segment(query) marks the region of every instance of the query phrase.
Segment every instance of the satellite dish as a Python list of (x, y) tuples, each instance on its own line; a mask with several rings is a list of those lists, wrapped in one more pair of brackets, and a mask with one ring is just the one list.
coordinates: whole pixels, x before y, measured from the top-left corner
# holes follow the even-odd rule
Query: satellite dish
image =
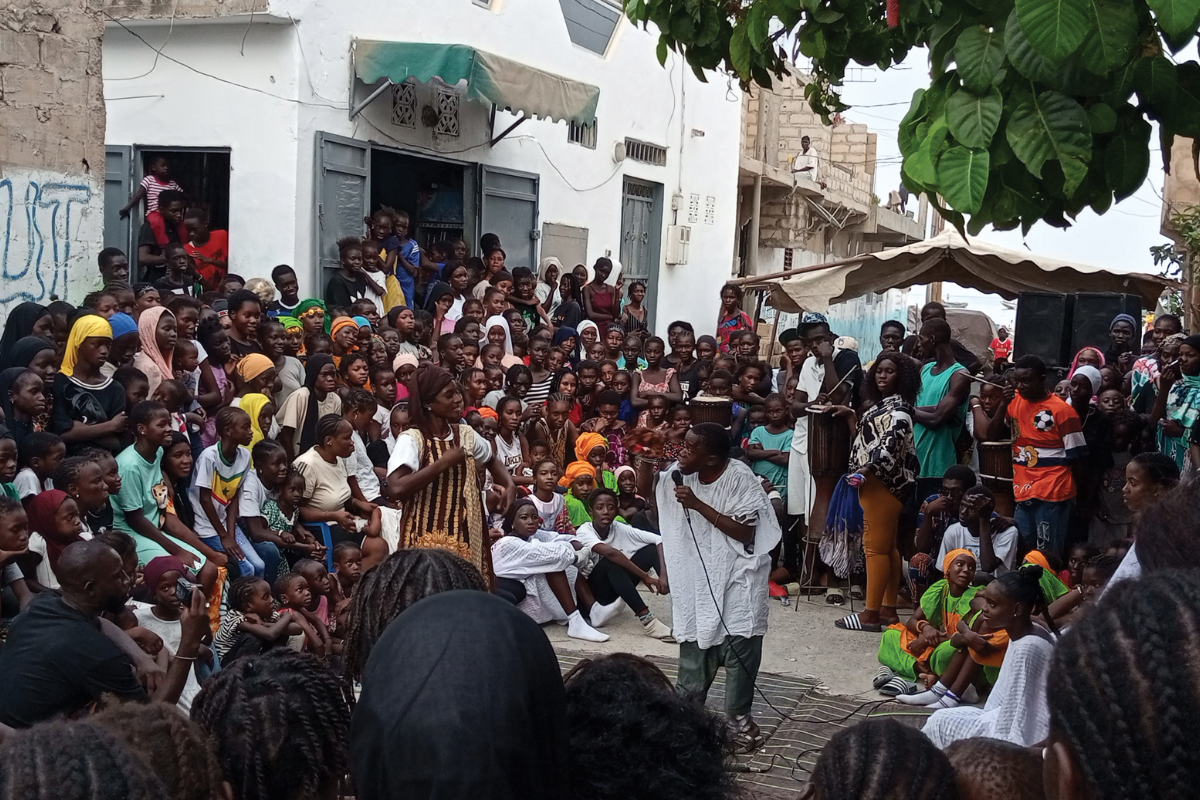
[(614, 163), (618, 164), (624, 161), (627, 155), (625, 142), (621, 141), (617, 141), (614, 145), (612, 155)]

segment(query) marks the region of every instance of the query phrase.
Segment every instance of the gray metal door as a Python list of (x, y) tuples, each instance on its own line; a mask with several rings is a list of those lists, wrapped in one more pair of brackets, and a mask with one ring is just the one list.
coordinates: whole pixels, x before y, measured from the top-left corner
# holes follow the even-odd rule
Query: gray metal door
[(538, 264), (538, 207), (539, 177), (535, 174), (504, 170), (481, 165), (480, 174), (481, 201), (480, 206), (481, 233), (494, 233), (499, 236), (506, 255), (506, 268), (510, 271), (517, 267), (524, 266), (536, 271)]
[(321, 297), (330, 274), (340, 268), (337, 241), (344, 237), (362, 237), (365, 231), (364, 218), (369, 214), (370, 194), (370, 143), (318, 132), (317, 149), (317, 195), (318, 263), (320, 267), (312, 296)]
[(663, 189), (661, 184), (642, 181), (626, 177), (623, 182), (622, 203), (622, 235), (620, 247), (620, 260), (626, 289), (633, 280), (645, 281), (647, 288), (647, 300), (645, 305), (650, 316), (649, 322), (652, 330), (657, 302), (657, 291), (661, 234)]
[(103, 235), (104, 247), (117, 247), (127, 255), (132, 264), (135, 260), (133, 256), (133, 220), (140, 220), (141, 212), (141, 205), (132, 209), (129, 216), (124, 219), (120, 218), (119, 211), (126, 203), (132, 193), (133, 182), (132, 165), (132, 145), (106, 145), (103, 226)]

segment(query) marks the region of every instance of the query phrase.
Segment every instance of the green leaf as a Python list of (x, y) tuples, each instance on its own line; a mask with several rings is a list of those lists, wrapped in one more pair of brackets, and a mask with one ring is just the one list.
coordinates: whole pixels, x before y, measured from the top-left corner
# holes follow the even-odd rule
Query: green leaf
[(1091, 30), (1078, 50), (1082, 66), (1097, 74), (1104, 75), (1125, 63), (1138, 40), (1139, 26), (1132, 0), (1088, 0), (1087, 11)]
[(1035, 49), (1046, 58), (1056, 62), (1063, 60), (1079, 47), (1089, 32), (1089, 24), (1087, 12), (1087, 0), (1016, 0), (1016, 11), (1022, 29)]
[(1164, 32), (1173, 37), (1180, 37), (1192, 31), (1200, 18), (1200, 0), (1147, 0), (1149, 6), (1154, 11), (1157, 22)]
[(1190, 61), (1179, 65), (1176, 69), (1178, 87), (1170, 107), (1170, 124), (1181, 135), (1193, 138), (1200, 137), (1200, 64)]
[(750, 75), (750, 64), (752, 49), (748, 40), (747, 25), (742, 24), (734, 27), (729, 45), (730, 61), (734, 69), (743, 80), (748, 80)]
[(656, 51), (657, 58), (661, 66), (664, 66), (668, 53), (668, 47), (665, 39), (660, 36)]
[(670, 34), (672, 38), (679, 42), (691, 42), (695, 33), (695, 22), (691, 15), (685, 10), (679, 9), (672, 15), (670, 25)]
[(829, 24), (836, 22), (844, 17), (844, 13), (830, 7), (819, 6), (810, 13), (815, 21), (825, 24)]
[(915, 149), (916, 143), (914, 138), (918, 124), (926, 117), (926, 111), (924, 99), (926, 93), (925, 89), (918, 89), (914, 92), (909, 110), (899, 125), (898, 134), (898, 144), (902, 155), (907, 156)]
[(1114, 139), (1106, 148), (1104, 170), (1105, 180), (1116, 196), (1117, 202), (1135, 193), (1147, 176), (1150, 161), (1148, 143), (1123, 137)]
[(980, 209), (987, 186), (990, 161), (987, 150), (957, 146), (949, 148), (940, 158), (937, 165), (938, 185), (947, 203), (956, 210), (970, 215)]
[(764, 47), (769, 47), (769, 24), (771, 17), (770, 7), (768, 3), (759, 1), (751, 5), (746, 21), (747, 29), (747, 35), (749, 42), (754, 49), (761, 53)]
[(1087, 109), (1089, 124), (1093, 135), (1100, 135), (1110, 133), (1116, 128), (1117, 118), (1115, 111), (1105, 103), (1096, 103)]
[(1066, 193), (1070, 195), (1086, 175), (1091, 148), (1091, 135), (1086, 111), (1074, 99), (1055, 91), (1045, 91), (1031, 100), (1021, 103), (1015, 110), (1007, 125), (1006, 137), (1015, 154), (1034, 176), (1041, 178), (1043, 166), (1047, 160), (1059, 160), (1065, 180)]
[(936, 166), (937, 156), (946, 139), (948, 132), (946, 121), (942, 118), (937, 118), (930, 127), (927, 134), (918, 147), (916, 152), (905, 160), (903, 169), (912, 179), (921, 184), (932, 187), (937, 186), (937, 173)]
[(1003, 99), (999, 89), (993, 87), (990, 92), (981, 96), (962, 90), (951, 96), (946, 105), (947, 122), (951, 133), (959, 143), (969, 148), (986, 148), (990, 143), (998, 127), (1003, 109)]
[(1156, 112), (1160, 120), (1165, 116), (1169, 106), (1174, 99), (1178, 83), (1175, 66), (1164, 56), (1160, 55), (1155, 57), (1141, 59), (1134, 77), (1134, 88), (1142, 102)]
[(1003, 66), (1005, 50), (1002, 31), (990, 29), (980, 24), (966, 29), (959, 37), (955, 46), (955, 57), (958, 72), (965, 87), (975, 94), (984, 94), (997, 82)]
[(809, 23), (802, 28), (800, 34), (800, 53), (812, 59), (823, 59), (826, 52), (826, 47), (824, 33), (820, 27)]
[(1036, 51), (1021, 28), (1014, 10), (1010, 15), (1005, 31), (1005, 48), (1008, 59), (1016, 70), (1027, 79), (1040, 83), (1048, 84), (1053, 82), (1057, 66)]

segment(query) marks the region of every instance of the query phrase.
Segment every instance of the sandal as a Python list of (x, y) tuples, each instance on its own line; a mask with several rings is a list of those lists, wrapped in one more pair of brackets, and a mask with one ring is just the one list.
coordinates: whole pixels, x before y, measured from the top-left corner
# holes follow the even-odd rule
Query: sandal
[(881, 632), (881, 625), (877, 623), (863, 623), (857, 614), (852, 614), (834, 622), (834, 626), (840, 629), (855, 631), (872, 632)]
[(857, 585), (850, 585), (850, 594), (852, 599), (859, 600), (864, 599), (865, 593), (864, 587)]
[(840, 606), (845, 604), (845, 596), (841, 589), (834, 587), (826, 590), (825, 597), (825, 601), (827, 604)]
[(872, 683), (874, 689), (878, 690), (896, 677), (896, 673), (890, 668), (886, 666), (881, 666)]
[(908, 680), (900, 676), (896, 676), (877, 689), (883, 696), (894, 697), (915, 692), (918, 688), (916, 683)]

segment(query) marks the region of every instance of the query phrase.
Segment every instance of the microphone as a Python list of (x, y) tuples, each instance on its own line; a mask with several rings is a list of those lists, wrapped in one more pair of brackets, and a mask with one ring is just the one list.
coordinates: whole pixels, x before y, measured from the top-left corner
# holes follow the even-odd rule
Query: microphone
[[(671, 478), (676, 487), (678, 488), (683, 486), (683, 478), (681, 473), (677, 468), (671, 472)], [(690, 510), (684, 507), (685, 517), (690, 526)]]

